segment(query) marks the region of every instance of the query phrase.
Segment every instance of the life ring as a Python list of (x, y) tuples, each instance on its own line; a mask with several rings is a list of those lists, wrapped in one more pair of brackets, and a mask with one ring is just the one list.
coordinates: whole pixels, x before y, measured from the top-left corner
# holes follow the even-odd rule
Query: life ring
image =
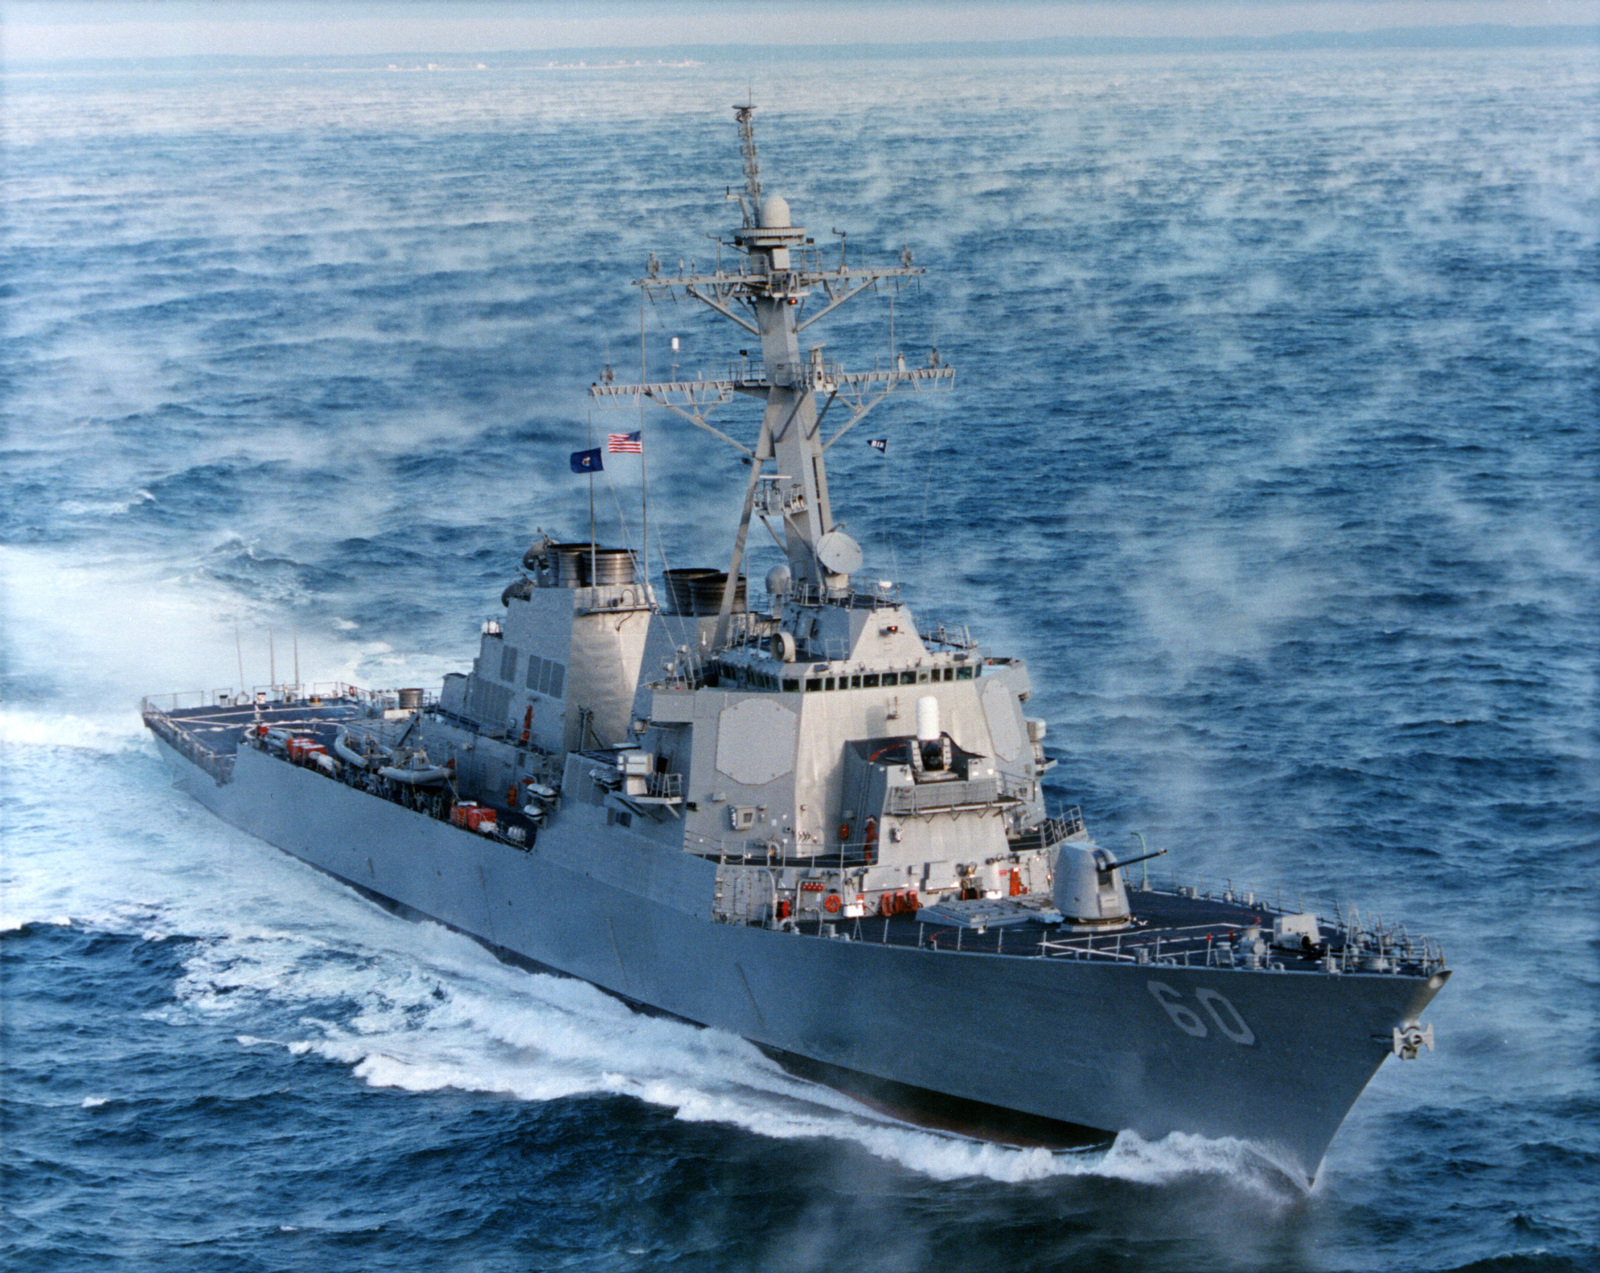
[(838, 830), (838, 837), (842, 843), (849, 841), (852, 828), (850, 823), (847, 821), (841, 823)]
[(507, 796), (507, 803), (508, 807), (514, 809), (518, 807), (518, 796), (517, 787), (514, 782), (508, 789)]
[(835, 894), (829, 894), (824, 900), (823, 905), (825, 910), (831, 914), (839, 911), (841, 907), (841, 899), (839, 895)]

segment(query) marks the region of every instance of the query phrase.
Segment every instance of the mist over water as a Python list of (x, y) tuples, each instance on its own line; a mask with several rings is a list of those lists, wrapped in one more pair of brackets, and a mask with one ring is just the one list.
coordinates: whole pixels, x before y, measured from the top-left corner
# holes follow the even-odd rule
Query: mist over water
[[(1598, 1262), (1600, 1164), (1597, 682), (1600, 647), (1600, 70), (1591, 53), (1505, 52), (518, 71), (173, 73), (4, 77), (3, 284), (4, 857), (0, 865), (7, 1264), (26, 1269), (391, 1267), (570, 1268), (1156, 1269), (1588, 1269)], [(740, 173), (731, 112), (755, 78), (762, 177), (829, 251), (886, 263), (907, 243), (929, 274), (893, 299), (895, 346), (916, 362), (933, 346), (959, 371), (953, 396), (892, 401), (830, 455), (834, 509), (924, 619), (969, 625), (990, 651), (1028, 658), (1055, 768), (1049, 789), (1113, 849), (1142, 833), (1182, 877), (1358, 907), (1442, 939), (1456, 975), (1430, 1010), (1438, 1051), (1384, 1067), (1349, 1118), (1309, 1196), (1242, 1145), (1183, 1137), (1069, 1155), (983, 1146), (901, 1126), (787, 1075), (740, 1040), (636, 1015), (583, 984), (511, 970), (460, 936), (399, 920), (179, 798), (138, 723), (140, 694), (293, 680), (423, 685), (464, 666), (535, 528), (582, 539), (590, 502), (566, 455), (638, 417), (590, 411), (586, 390), (605, 365), (640, 372), (636, 278), (653, 250), (668, 271), (713, 261)], [(661, 414), (644, 420), (655, 567), (722, 560), (745, 477), (717, 443)], [(720, 372), (741, 335), (680, 303), (645, 310), (645, 374)], [(864, 298), (805, 333), (852, 368), (888, 353), (888, 295)], [(596, 529), (609, 542), (639, 536), (638, 462), (611, 456)], [(712, 422), (741, 435), (752, 423), (732, 407)]]

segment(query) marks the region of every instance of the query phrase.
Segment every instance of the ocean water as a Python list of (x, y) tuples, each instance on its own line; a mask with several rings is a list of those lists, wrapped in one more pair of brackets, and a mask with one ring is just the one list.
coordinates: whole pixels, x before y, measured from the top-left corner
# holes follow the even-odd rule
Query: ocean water
[[(0, 867), (0, 1113), (6, 1266), (19, 1269), (695, 1269), (1582, 1270), (1600, 1266), (1600, 739), (1600, 63), (1593, 50), (583, 68), (298, 69), (3, 76), (3, 271), (4, 852)], [(900, 1126), (788, 1076), (738, 1039), (638, 1016), (584, 984), (510, 970), (462, 936), (398, 919), (206, 814), (174, 792), (137, 717), (139, 695), (294, 680), (423, 686), (464, 665), (534, 531), (587, 534), (589, 494), (566, 454), (637, 417), (591, 412), (585, 389), (605, 365), (658, 377), (721, 368), (740, 336), (684, 304), (645, 308), (628, 285), (654, 250), (668, 268), (713, 260), (741, 173), (730, 110), (755, 87), (762, 174), (830, 253), (886, 263), (907, 243), (929, 274), (813, 327), (846, 364), (934, 347), (959, 370), (953, 395), (889, 400), (857, 434), (888, 438), (886, 455), (851, 440), (830, 451), (835, 510), (919, 610), (1029, 660), (1053, 755), (1052, 800), (1078, 804), (1106, 846), (1144, 835), (1183, 876), (1352, 904), (1443, 940), (1455, 977), (1429, 1012), (1438, 1050), (1379, 1071), (1307, 1193), (1241, 1145), (1181, 1136), (1078, 1153), (1001, 1149)], [(645, 419), (652, 553), (674, 566), (722, 558), (744, 478), (717, 443), (662, 416)], [(618, 459), (596, 503), (603, 538), (639, 537), (637, 463)]]

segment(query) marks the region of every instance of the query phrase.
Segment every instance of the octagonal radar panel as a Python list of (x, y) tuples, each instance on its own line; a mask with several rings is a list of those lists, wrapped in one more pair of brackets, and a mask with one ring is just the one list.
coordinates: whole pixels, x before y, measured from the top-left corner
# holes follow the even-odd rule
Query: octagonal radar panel
[(816, 543), (816, 556), (825, 569), (833, 574), (848, 575), (860, 570), (863, 562), (862, 550), (857, 542), (843, 530), (835, 529), (824, 534)]

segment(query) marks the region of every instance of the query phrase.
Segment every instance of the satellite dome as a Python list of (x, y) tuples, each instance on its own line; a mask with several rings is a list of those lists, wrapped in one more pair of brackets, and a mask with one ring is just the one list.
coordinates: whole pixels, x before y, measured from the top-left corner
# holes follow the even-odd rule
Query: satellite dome
[(760, 210), (760, 220), (762, 228), (785, 228), (791, 225), (791, 216), (788, 203), (782, 196), (772, 195), (762, 202)]

